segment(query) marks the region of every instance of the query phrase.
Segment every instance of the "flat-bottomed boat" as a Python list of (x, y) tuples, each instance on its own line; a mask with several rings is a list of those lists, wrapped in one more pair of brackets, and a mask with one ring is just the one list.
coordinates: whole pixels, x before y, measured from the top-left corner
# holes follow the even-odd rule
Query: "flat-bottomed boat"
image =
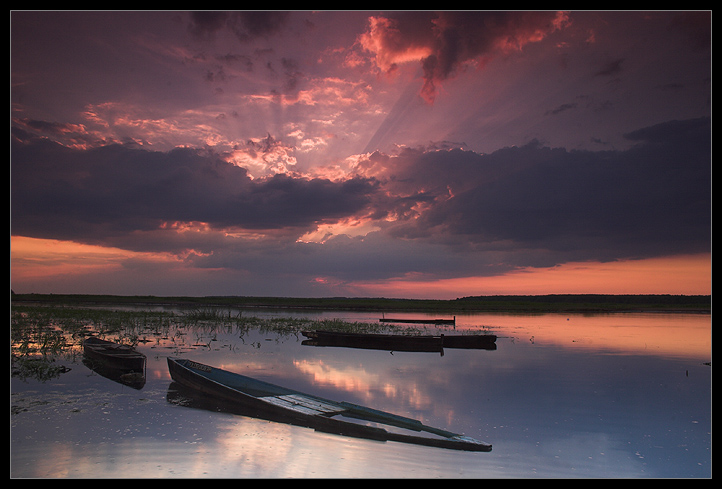
[[(346, 402), (338, 402), (322, 398), (186, 359), (168, 357), (168, 367), (173, 381), (196, 392), (228, 402), (238, 404), (262, 417), (266, 414), (270, 416), (282, 416), (291, 422), (320, 431), (381, 441), (392, 441), (459, 450), (485, 452), (491, 451), (491, 445), (463, 435), (424, 425), (417, 420)], [(391, 431), (382, 428), (336, 418), (338, 416), (377, 423), (418, 432), (424, 432), (434, 436), (413, 435)]]
[(146, 364), (146, 357), (129, 345), (125, 345), (94, 337), (89, 337), (83, 341), (83, 349), (85, 357), (92, 362), (99, 362), (107, 366), (128, 371), (143, 372)]

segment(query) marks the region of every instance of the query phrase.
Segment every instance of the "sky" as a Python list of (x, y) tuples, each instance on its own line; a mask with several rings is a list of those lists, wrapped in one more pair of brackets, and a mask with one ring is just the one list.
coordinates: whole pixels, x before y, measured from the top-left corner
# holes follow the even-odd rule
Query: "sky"
[(481, 295), (590, 293), (629, 294), (711, 294), (711, 11), (450, 11), (233, 11), (11, 11), (10, 229), (11, 289), (18, 293), (66, 293), (174, 296), (391, 297), (443, 299)]

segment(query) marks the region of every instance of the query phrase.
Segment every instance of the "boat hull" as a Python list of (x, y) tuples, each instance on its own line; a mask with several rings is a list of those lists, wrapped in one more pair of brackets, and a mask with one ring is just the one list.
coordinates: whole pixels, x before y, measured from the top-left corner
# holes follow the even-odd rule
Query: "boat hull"
[(364, 349), (374, 349), (396, 351), (429, 352), (441, 352), (443, 348), (442, 337), (426, 335), (397, 335), (350, 333), (342, 333), (326, 331), (305, 331), (301, 333), (311, 341), (303, 343), (316, 346), (350, 347)]
[(129, 371), (142, 372), (145, 370), (146, 360), (146, 356), (129, 346), (116, 343), (94, 337), (90, 337), (83, 341), (83, 351), (86, 358), (93, 363), (99, 363), (105, 366), (117, 369)]
[[(338, 420), (310, 411), (305, 411), (288, 403), (272, 402), (265, 398), (296, 395), (308, 397), (299, 392), (246, 377), (185, 359), (168, 358), (169, 371), (174, 382), (227, 403), (238, 405), (249, 416), (275, 420), (279, 418), (283, 422), (315, 429), (319, 431), (375, 440), (384, 441), (388, 439), (388, 433), (382, 429)], [(223, 381), (231, 382), (232, 386), (224, 385)], [(221, 377), (216, 380), (211, 377)]]
[(482, 335), (443, 335), (443, 348), (466, 349), (474, 349), (495, 350), (497, 335), (484, 334)]
[(455, 317), (452, 319), (430, 318), (428, 319), (416, 319), (394, 318), (380, 318), (378, 322), (385, 323), (413, 324), (424, 324), (447, 325), (456, 325)]

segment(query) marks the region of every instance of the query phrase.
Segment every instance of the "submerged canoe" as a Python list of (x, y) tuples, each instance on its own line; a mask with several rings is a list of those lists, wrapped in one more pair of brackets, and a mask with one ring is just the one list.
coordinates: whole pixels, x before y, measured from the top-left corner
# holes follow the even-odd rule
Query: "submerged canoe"
[(130, 346), (112, 342), (94, 337), (89, 337), (83, 341), (83, 348), (86, 358), (94, 362), (99, 362), (110, 367), (132, 371), (140, 372), (144, 371), (147, 357)]
[(492, 350), (496, 349), (496, 336), (488, 334), (480, 335), (418, 335), (359, 333), (351, 333), (320, 330), (314, 331), (303, 331), (302, 334), (309, 339), (302, 344), (316, 346), (328, 346), (388, 350), (392, 351), (439, 352), (446, 348), (475, 349), (483, 349)]
[[(168, 357), (167, 361), (171, 377), (174, 382), (198, 392), (229, 402), (238, 404), (262, 417), (267, 416), (282, 416), (297, 424), (321, 431), (382, 441), (393, 441), (460, 450), (486, 452), (491, 451), (491, 445), (466, 436), (427, 426), (416, 420), (346, 402), (338, 402), (307, 394), (186, 359)], [(336, 415), (393, 426), (419, 432), (424, 432), (438, 436), (438, 438), (393, 432), (379, 427), (370, 426), (334, 418)]]

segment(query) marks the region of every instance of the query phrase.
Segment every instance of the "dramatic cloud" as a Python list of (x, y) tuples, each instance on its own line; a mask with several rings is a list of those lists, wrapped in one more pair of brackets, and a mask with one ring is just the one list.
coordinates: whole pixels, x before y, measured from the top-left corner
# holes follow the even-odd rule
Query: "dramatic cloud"
[[(583, 270), (613, 262), (619, 271), (627, 259), (639, 262), (637, 291), (646, 291), (652, 281), (642, 273), (673, 258), (697, 271), (711, 252), (711, 22), (710, 12), (427, 12), (264, 11), (245, 12), (24, 12), (11, 13), (11, 219), (13, 286), (21, 290), (145, 293), (312, 295), (403, 295), (417, 285), (419, 295), (478, 295), (475, 279), (564, 267)], [(676, 291), (669, 276), (659, 286)], [(89, 267), (77, 267), (87, 255)], [(709, 278), (696, 273), (704, 287)]]
[(281, 174), (262, 180), (252, 181), (245, 169), (226, 162), (216, 155), (190, 149), (178, 149), (163, 153), (114, 145), (83, 151), (70, 149), (42, 140), (13, 145), (12, 200), (12, 232), (21, 235), (100, 243), (121, 233), (157, 229), (175, 222), (204, 222), (212, 228), (254, 230), (274, 230), (287, 227), (305, 230), (317, 223), (336, 220), (358, 212), (367, 205), (376, 185), (371, 180), (358, 178), (337, 182), (321, 179), (295, 178)]
[[(186, 148), (163, 153), (112, 145), (88, 151), (73, 150), (41, 140), (13, 144), (12, 207), (12, 234), (156, 251), (211, 250), (230, 234), (251, 239), (234, 239), (234, 246), (251, 247), (261, 236), (283, 242), (289, 256), (317, 249), (293, 242), (322, 225), (350, 219), (370, 220), (394, 265), (379, 266), (382, 246), (375, 248), (373, 239), (332, 238), (312, 268), (330, 273), (345, 256), (352, 256), (359, 269), (379, 269), (371, 275), (389, 277), (406, 270), (427, 273), (484, 273), (489, 265), (487, 256), (503, 256), (507, 267), (546, 266), (572, 261), (635, 259), (707, 251), (710, 240), (711, 201), (709, 168), (711, 135), (710, 119), (668, 122), (626, 135), (638, 144), (626, 151), (570, 151), (531, 144), (483, 155), (459, 149), (405, 149), (394, 155), (376, 153), (356, 164), (353, 177), (338, 181), (281, 174), (253, 181), (245, 170), (212, 154)], [(179, 241), (179, 230), (203, 227), (208, 232), (191, 234)], [(422, 251), (409, 255), (408, 244), (416, 241)], [(218, 248), (212, 263), (226, 255)], [(463, 261), (449, 258), (464, 251)], [(390, 243), (401, 239), (397, 253)], [(165, 245), (156, 241), (168, 235)], [(122, 237), (130, 232), (134, 241)]]

